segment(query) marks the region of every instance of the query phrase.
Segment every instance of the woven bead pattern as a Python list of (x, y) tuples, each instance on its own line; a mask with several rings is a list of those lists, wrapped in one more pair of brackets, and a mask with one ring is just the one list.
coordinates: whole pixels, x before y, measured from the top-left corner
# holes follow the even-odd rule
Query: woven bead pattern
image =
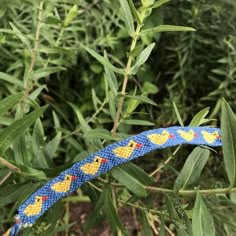
[(93, 154), (81, 161), (75, 164), (70, 168), (64, 171), (58, 176), (50, 181), (34, 193), (19, 207), (17, 217), (16, 215), (17, 222), (13, 227), (10, 235), (13, 236), (18, 234), (20, 228), (30, 226), (49, 208), (55, 204), (58, 200), (74, 191), (83, 184), (100, 175), (107, 172), (112, 168), (116, 166), (134, 159), (154, 150), (184, 144), (218, 146), (222, 146), (221, 139), (221, 132), (218, 128), (204, 127), (171, 127), (167, 128), (162, 128), (146, 131), (113, 144), (109, 145), (103, 149)]

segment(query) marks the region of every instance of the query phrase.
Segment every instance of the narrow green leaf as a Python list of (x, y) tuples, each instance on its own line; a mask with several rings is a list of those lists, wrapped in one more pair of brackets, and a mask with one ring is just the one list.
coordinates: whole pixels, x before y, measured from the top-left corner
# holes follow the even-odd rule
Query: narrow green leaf
[(44, 172), (27, 166), (21, 165), (19, 165), (21, 174), (23, 176), (31, 178), (34, 177), (32, 178), (43, 180), (47, 179), (47, 178)]
[(90, 213), (86, 219), (86, 221), (84, 227), (84, 233), (86, 234), (94, 225), (100, 221), (103, 216), (102, 211), (103, 213), (104, 203), (105, 205), (106, 190), (101, 193), (99, 200), (98, 200), (94, 210)]
[(120, 133), (117, 133), (115, 137), (112, 136), (110, 131), (109, 131), (105, 129), (99, 128), (95, 128), (97, 129), (92, 129), (88, 131), (85, 134), (84, 132), (84, 137), (88, 139), (96, 139), (113, 140), (120, 140), (128, 136), (125, 135)]
[(26, 37), (14, 24), (10, 22), (11, 23), (9, 23), (17, 37), (21, 40), (24, 45), (31, 51), (31, 45), (29, 41)]
[(49, 67), (45, 68), (39, 69), (33, 72), (32, 75), (31, 74), (33, 80), (35, 80), (46, 77), (50, 75), (67, 69), (63, 68), (65, 67)]
[(7, 74), (2, 72), (0, 72), (0, 80), (3, 80), (10, 83), (18, 86), (22, 88), (24, 88), (23, 82), (13, 76)]
[(113, 71), (108, 68), (105, 66), (104, 65), (105, 71), (105, 79), (106, 79), (113, 94), (117, 95), (118, 88), (119, 88), (117, 79)]
[(76, 5), (74, 5), (70, 10), (66, 16), (64, 21), (64, 25), (65, 27), (69, 25), (78, 14), (78, 6)]
[(22, 91), (21, 93), (13, 94), (15, 95), (10, 95), (2, 100), (0, 102), (0, 117), (2, 116), (17, 103), (24, 95), (24, 94)]
[(148, 126), (152, 126), (156, 125), (152, 122), (151, 122), (144, 120), (139, 120), (134, 119), (130, 120), (123, 120), (122, 122), (123, 124), (134, 125)]
[(56, 136), (46, 144), (45, 148), (50, 156), (52, 158), (53, 158), (60, 144), (61, 138), (61, 132), (58, 132)]
[(141, 183), (144, 185), (149, 185), (153, 182), (153, 178), (149, 176), (146, 172), (135, 164), (131, 162), (129, 162), (121, 165), (120, 168), (127, 172)]
[(127, 172), (120, 167), (118, 166), (114, 168), (111, 171), (112, 176), (119, 182), (125, 186), (132, 192), (136, 195), (140, 197), (142, 197), (147, 196), (147, 192), (144, 185), (137, 180), (137, 179), (130, 175), (131, 174)]
[(106, 217), (113, 232), (114, 233), (119, 229), (123, 229), (121, 222), (117, 213), (114, 207), (113, 200), (112, 202), (111, 191), (109, 187), (105, 192), (104, 208), (104, 212), (106, 215)]
[(161, 219), (160, 232), (160, 236), (166, 236), (165, 229), (165, 220), (163, 214), (161, 214)]
[(224, 162), (226, 170), (230, 183), (230, 187), (231, 187), (235, 186), (236, 182), (236, 119), (235, 115), (229, 105), (224, 99), (222, 102), (221, 128), (222, 130), (222, 137)]
[(204, 149), (199, 147), (196, 147), (188, 157), (180, 173), (175, 182), (174, 189), (176, 192), (181, 189), (185, 189), (189, 186), (191, 186), (195, 184), (198, 180), (205, 165), (209, 157), (210, 153), (208, 149)]
[(205, 119), (205, 118), (209, 112), (209, 107), (207, 107), (203, 109), (196, 114), (193, 118), (189, 125), (190, 126), (199, 126), (203, 124), (209, 120), (207, 119)]
[(15, 161), (17, 165), (30, 165), (30, 163), (28, 155), (26, 148), (25, 132), (23, 132), (15, 141), (13, 145), (14, 155)]
[(134, 5), (133, 0), (128, 0), (128, 3), (132, 14), (135, 19), (137, 20), (138, 24), (142, 25), (140, 24), (142, 24), (141, 20), (139, 16), (139, 14)]
[(68, 104), (71, 106), (76, 115), (81, 126), (81, 128), (84, 134), (85, 133), (86, 133), (91, 130), (91, 128), (85, 120), (78, 107), (75, 105), (69, 102)]
[(196, 30), (190, 27), (179, 26), (169, 25), (162, 25), (152, 28), (141, 31), (141, 35), (146, 34), (151, 32), (152, 33), (169, 32), (186, 31), (196, 31)]
[(12, 124), (3, 130), (0, 134), (0, 156), (6, 151), (15, 140), (15, 139), (21, 135), (23, 131), (24, 131), (32, 124), (43, 114), (47, 107), (48, 106), (44, 106), (44, 107), (36, 109), (36, 110), (27, 115), (22, 118), (17, 120)]
[(54, 25), (62, 24), (64, 22), (57, 17), (53, 16), (49, 16), (47, 17), (43, 20), (44, 25), (45, 24)]
[(177, 119), (180, 125), (183, 127), (184, 125), (183, 121), (179, 113), (177, 106), (173, 100), (172, 103), (174, 108), (175, 114), (176, 112)]
[(121, 6), (121, 10), (126, 28), (130, 36), (133, 36), (135, 31), (134, 28), (134, 22), (132, 14), (128, 3), (127, 0), (119, 0)]
[(171, 0), (160, 0), (156, 2), (155, 3), (150, 5), (144, 8), (148, 9), (153, 8), (158, 8), (164, 4), (169, 2)]
[(150, 54), (153, 49), (155, 45), (155, 43), (152, 43), (143, 50), (137, 59), (135, 64), (132, 66), (131, 71), (132, 74), (136, 74), (140, 66), (144, 64), (147, 60), (149, 58)]
[(135, 96), (133, 95), (124, 95), (124, 97), (125, 97), (136, 100), (146, 103), (156, 106), (158, 105), (152, 100), (144, 96), (140, 95)]
[(192, 220), (193, 236), (215, 236), (215, 230), (214, 223), (213, 219), (208, 210), (204, 202), (201, 197), (200, 193), (198, 191), (194, 207), (193, 212)]
[(143, 210), (138, 211), (140, 212), (140, 220), (142, 225), (143, 231), (143, 235), (148, 236), (152, 236), (152, 233), (149, 222), (148, 223), (147, 214), (146, 216), (147, 212)]
[(108, 99), (109, 105), (109, 111), (113, 121), (115, 121), (116, 113), (116, 98), (115, 93), (114, 95), (112, 91), (109, 91), (108, 95), (109, 97), (109, 101)]
[(91, 55), (97, 60), (104, 66), (113, 71), (120, 74), (124, 74), (124, 70), (122, 69), (120, 69), (112, 65), (108, 60), (109, 59), (107, 59), (100, 55), (98, 53), (84, 45), (80, 44), (81, 46), (82, 47)]

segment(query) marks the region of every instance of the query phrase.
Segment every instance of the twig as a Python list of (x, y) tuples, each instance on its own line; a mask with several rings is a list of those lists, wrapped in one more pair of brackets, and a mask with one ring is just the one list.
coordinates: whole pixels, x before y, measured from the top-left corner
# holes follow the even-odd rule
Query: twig
[(179, 194), (177, 195), (187, 196), (196, 195), (197, 193), (198, 192), (203, 195), (210, 195), (219, 194), (232, 193), (236, 193), (236, 188), (227, 188), (213, 189), (209, 189), (197, 190), (199, 189), (193, 190), (180, 190), (176, 193), (175, 192), (175, 191), (171, 189), (159, 188), (150, 186), (146, 186), (146, 190), (150, 192), (161, 193), (166, 194)]
[(13, 171), (9, 171), (3, 178), (0, 182), (0, 186), (11, 176), (12, 172)]
[[(40, 3), (38, 11), (38, 21), (36, 30), (34, 43), (34, 47), (32, 51), (32, 54), (30, 66), (28, 71), (28, 75), (29, 74), (33, 71), (36, 59), (38, 49), (40, 33), (40, 30), (42, 26), (42, 13), (44, 2), (44, 0), (42, 0)], [(27, 81), (26, 85), (25, 98), (25, 100), (28, 96), (30, 91), (30, 81)]]
[[(125, 70), (124, 78), (121, 92), (121, 96), (118, 103), (118, 106), (115, 119), (113, 128), (111, 132), (113, 137), (115, 136), (118, 125), (118, 124), (120, 117), (122, 106), (124, 101), (124, 97), (126, 90), (128, 79), (128, 78), (130, 71), (131, 65), (133, 60), (133, 56), (130, 54), (128, 58), (127, 64)], [(135, 33), (135, 35), (132, 40), (130, 48), (130, 52), (135, 48), (139, 34), (141, 29), (141, 25), (138, 24)]]
[(85, 13), (91, 8), (99, 2), (101, 0), (97, 0), (93, 1), (91, 4), (87, 5), (89, 6), (87, 7), (80, 12), (79, 14), (81, 15)]
[(165, 166), (174, 158), (176, 154), (179, 150), (181, 147), (182, 146), (178, 146), (174, 152), (173, 153), (173, 154), (168, 157), (164, 162), (165, 163), (163, 163), (154, 171), (149, 175), (152, 176), (153, 176), (157, 173)]
[(7, 161), (1, 157), (0, 158), (0, 164), (1, 164), (14, 171), (19, 172), (20, 170), (20, 169)]

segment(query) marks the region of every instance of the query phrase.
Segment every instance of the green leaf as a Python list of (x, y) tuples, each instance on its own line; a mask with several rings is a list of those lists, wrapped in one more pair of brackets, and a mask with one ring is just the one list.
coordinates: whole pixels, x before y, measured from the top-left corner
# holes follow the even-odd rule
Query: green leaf
[(149, 9), (152, 8), (150, 9), (154, 8), (158, 8), (164, 4), (170, 1), (171, 0), (160, 0), (156, 2), (155, 3), (150, 5), (144, 8), (147, 9)]
[(215, 236), (215, 230), (214, 223), (213, 219), (208, 210), (204, 202), (201, 197), (200, 193), (198, 191), (194, 207), (193, 212), (192, 220), (193, 236)]
[(207, 119), (205, 119), (205, 118), (209, 112), (209, 107), (205, 108), (198, 112), (193, 118), (189, 125), (190, 126), (199, 126), (203, 124), (209, 120)]
[(27, 115), (22, 118), (17, 120), (12, 124), (3, 130), (0, 134), (0, 156), (6, 151), (15, 140), (15, 139), (21, 135), (23, 131), (24, 131), (32, 124), (43, 114), (47, 107), (48, 106), (44, 106), (44, 107), (36, 109), (36, 110)]
[(151, 122), (144, 120), (139, 120), (134, 119), (130, 120), (123, 120), (122, 122), (123, 124), (134, 125), (148, 126), (152, 126), (156, 125), (152, 122)]
[(86, 221), (84, 227), (84, 233), (86, 234), (94, 225), (100, 221), (103, 216), (102, 214), (104, 206), (105, 199), (106, 195), (106, 191), (103, 191), (100, 196), (98, 200), (94, 210), (90, 213), (86, 219)]
[(61, 132), (58, 132), (56, 136), (46, 144), (45, 148), (47, 151), (50, 157), (53, 158), (60, 144), (61, 138)]
[(121, 165), (120, 168), (127, 172), (141, 183), (144, 185), (149, 185), (153, 182), (153, 178), (148, 175), (145, 171), (133, 163), (132, 162), (128, 162)]
[(112, 202), (111, 192), (110, 188), (109, 188), (105, 190), (104, 211), (104, 212), (106, 215), (106, 217), (113, 232), (114, 233), (119, 229), (123, 229), (121, 222), (117, 213), (114, 207), (113, 200)]
[(70, 10), (66, 16), (64, 21), (64, 25), (65, 27), (69, 25), (78, 14), (78, 6), (76, 5), (74, 5)]
[(161, 214), (161, 219), (160, 232), (160, 236), (166, 236), (165, 231), (165, 220), (163, 214)]
[(83, 48), (91, 55), (97, 60), (105, 67), (106, 67), (111, 70), (115, 72), (120, 74), (124, 74), (124, 70), (122, 69), (120, 69), (112, 65), (108, 60), (109, 59), (107, 59), (100, 55), (98, 53), (84, 45), (80, 44), (82, 48)]
[(204, 149), (199, 147), (196, 147), (188, 157), (180, 173), (175, 182), (174, 189), (177, 193), (180, 189), (185, 189), (189, 186), (191, 186), (195, 184), (198, 180), (205, 165), (209, 157), (210, 153), (208, 149)]
[(75, 105), (69, 102), (67, 103), (71, 106), (77, 117), (81, 126), (81, 128), (83, 132), (83, 133), (87, 134), (86, 133), (91, 130), (91, 128), (85, 120), (78, 107)]
[(124, 97), (125, 97), (136, 100), (146, 103), (156, 106), (158, 105), (152, 100), (144, 96), (140, 95), (135, 96), (133, 95), (124, 95)]
[(116, 113), (116, 98), (115, 93), (114, 95), (112, 91), (109, 91), (108, 95), (109, 97), (108, 101), (109, 103), (109, 111), (112, 118), (113, 122), (115, 121)]
[(133, 37), (135, 31), (134, 28), (134, 22), (132, 14), (128, 3), (127, 0), (119, 0), (121, 6), (121, 10), (125, 25), (126, 25), (126, 28), (130, 36)]
[(113, 71), (108, 68), (109, 67), (104, 66), (105, 70), (105, 79), (106, 79), (113, 94), (117, 95), (118, 88), (119, 88), (117, 79)]
[(24, 93), (22, 92), (20, 93), (19, 93), (12, 95), (9, 96), (0, 101), (0, 116), (2, 116), (17, 103), (24, 95)]
[(35, 80), (49, 76), (51, 74), (52, 74), (62, 71), (67, 70), (63, 67), (49, 67), (45, 68), (39, 69), (33, 72), (32, 75), (32, 79)]
[(174, 108), (175, 114), (176, 112), (177, 119), (180, 125), (183, 127), (184, 125), (183, 121), (180, 115), (177, 107), (174, 101), (172, 101), (172, 103)]
[(64, 22), (57, 17), (53, 16), (49, 16), (45, 18), (43, 22), (46, 24), (55, 25), (61, 24)]
[(111, 171), (112, 176), (119, 182), (124, 185), (128, 189), (136, 195), (140, 197), (142, 197), (147, 196), (147, 192), (144, 185), (135, 178), (128, 172), (127, 172), (120, 167), (118, 166), (114, 168)]
[(3, 80), (18, 86), (22, 88), (24, 88), (23, 82), (13, 76), (11, 76), (5, 73), (1, 72), (0, 73), (0, 80)]
[(143, 235), (148, 236), (152, 236), (152, 233), (149, 222), (148, 223), (147, 214), (146, 216), (147, 212), (144, 210), (140, 209), (140, 220), (142, 225), (143, 231)]
[(141, 20), (139, 16), (139, 14), (134, 5), (133, 0), (128, 0), (128, 3), (132, 14), (135, 19), (137, 20), (138, 24), (142, 25), (140, 24), (142, 24)]
[(143, 85), (142, 91), (146, 93), (147, 94), (155, 94), (159, 91), (158, 87), (154, 84), (148, 81), (145, 81)]
[(132, 65), (131, 72), (132, 74), (136, 74), (140, 66), (144, 64), (147, 60), (149, 58), (150, 54), (153, 49), (155, 45), (155, 43), (152, 43), (143, 50), (137, 59), (135, 64), (134, 65), (133, 67)]
[(88, 139), (96, 139), (113, 140), (120, 140), (128, 136), (125, 135), (125, 137), (123, 134), (117, 133), (114, 138), (111, 133), (111, 132), (105, 129), (99, 128), (94, 129), (90, 130), (85, 133), (84, 132), (84, 137)]
[(14, 24), (10, 22), (11, 23), (9, 23), (17, 37), (21, 40), (24, 45), (31, 51), (31, 45), (29, 41), (25, 36)]
[(196, 30), (190, 27), (179, 26), (169, 25), (161, 25), (159, 26), (141, 31), (141, 35), (149, 33), (153, 33), (168, 32), (186, 31), (196, 31)]
[(235, 115), (229, 105), (224, 99), (222, 102), (221, 128), (222, 132), (223, 154), (224, 158), (224, 162), (226, 170), (230, 183), (230, 187), (231, 187), (235, 186), (236, 182), (236, 119)]
[(21, 174), (22, 176), (26, 176), (26, 177), (38, 179), (43, 180), (47, 179), (47, 178), (44, 172), (30, 167), (22, 165), (19, 165)]

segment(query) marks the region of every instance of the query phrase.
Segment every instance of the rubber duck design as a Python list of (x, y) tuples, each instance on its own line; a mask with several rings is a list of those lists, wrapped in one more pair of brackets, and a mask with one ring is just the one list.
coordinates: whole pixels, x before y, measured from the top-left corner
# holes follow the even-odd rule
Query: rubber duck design
[(203, 131), (201, 132), (205, 141), (210, 144), (211, 143), (213, 143), (216, 139), (220, 139), (221, 137), (217, 131), (213, 132), (214, 133), (210, 133), (206, 131)]
[(76, 180), (77, 178), (77, 176), (73, 176), (68, 174), (66, 174), (64, 180), (56, 183), (51, 186), (51, 189), (56, 192), (67, 192), (71, 189), (70, 188), (72, 181)]
[(193, 139), (198, 137), (198, 135), (191, 129), (188, 131), (179, 130), (177, 131), (181, 137), (187, 141), (192, 141)]
[(174, 135), (169, 133), (168, 131), (164, 130), (163, 130), (161, 134), (151, 134), (147, 136), (149, 140), (153, 143), (158, 145), (162, 145), (166, 143), (170, 138), (174, 138), (175, 137)]
[(37, 215), (41, 212), (43, 204), (43, 202), (47, 200), (48, 198), (48, 196), (36, 196), (35, 198), (35, 202), (32, 204), (30, 204), (25, 208), (24, 213), (26, 216), (32, 216)]
[(143, 145), (132, 140), (130, 140), (128, 144), (129, 145), (123, 146), (118, 147), (114, 149), (113, 150), (114, 154), (118, 157), (121, 158), (128, 159), (132, 154), (135, 150), (136, 149), (141, 148)]
[(96, 155), (92, 163), (87, 163), (80, 167), (81, 170), (86, 174), (95, 175), (98, 171), (101, 165), (102, 164), (108, 162), (108, 160), (104, 158), (97, 156)]

